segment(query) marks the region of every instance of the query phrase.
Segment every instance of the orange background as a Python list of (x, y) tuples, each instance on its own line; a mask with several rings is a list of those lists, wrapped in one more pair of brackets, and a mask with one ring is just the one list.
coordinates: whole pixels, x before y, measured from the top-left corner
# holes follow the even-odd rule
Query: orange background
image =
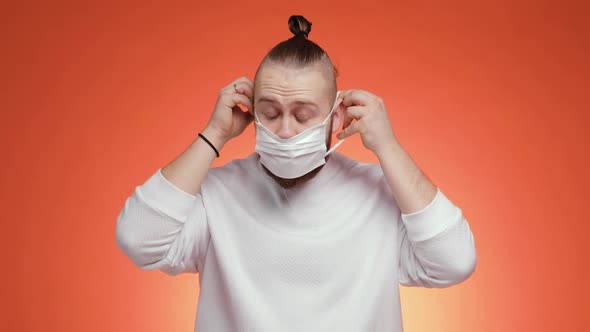
[[(198, 292), (197, 275), (168, 276), (159, 271), (140, 271), (116, 248), (115, 221), (127, 197), (152, 174), (182, 152), (207, 122), (219, 89), (241, 75), (252, 77), (260, 60), (272, 46), (290, 36), (286, 21), (291, 14), (303, 14), (314, 24), (310, 38), (326, 49), (340, 70), (339, 89), (362, 88), (383, 97), (399, 141), (429, 177), (460, 207), (473, 228), (478, 256), (477, 271), (463, 284), (445, 289), (401, 288), (405, 331), (582, 331), (589, 324), (588, 239), (590, 232), (588, 213), (588, 114), (590, 65), (588, 12), (582, 2), (546, 2), (474, 1), (455, 3), (439, 1), (339, 2), (303, 1), (149, 3), (98, 2), (94, 4), (43, 2), (4, 6), (2, 12), (2, 197), (3, 307), (2, 331), (193, 331)], [(251, 125), (244, 135), (228, 143), (215, 166), (254, 152), (254, 131)], [(363, 146), (358, 136), (347, 140), (338, 151), (362, 161), (377, 161)]]

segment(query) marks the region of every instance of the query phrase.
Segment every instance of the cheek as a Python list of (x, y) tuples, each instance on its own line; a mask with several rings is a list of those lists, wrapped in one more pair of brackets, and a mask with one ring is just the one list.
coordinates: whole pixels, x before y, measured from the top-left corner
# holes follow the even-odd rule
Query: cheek
[(280, 128), (280, 122), (275, 119), (276, 120), (267, 120), (261, 119), (260, 121), (262, 125), (268, 129), (272, 132), (276, 134), (277, 132)]

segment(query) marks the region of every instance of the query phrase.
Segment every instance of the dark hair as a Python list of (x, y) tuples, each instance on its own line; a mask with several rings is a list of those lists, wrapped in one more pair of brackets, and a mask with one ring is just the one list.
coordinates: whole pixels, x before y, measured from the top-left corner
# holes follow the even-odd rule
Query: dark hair
[(302, 67), (315, 64), (320, 61), (324, 61), (329, 68), (329, 71), (333, 73), (334, 83), (337, 76), (337, 71), (327, 53), (317, 44), (308, 38), (312, 25), (306, 18), (300, 15), (292, 15), (288, 21), (289, 30), (294, 34), (294, 36), (278, 44), (271, 49), (264, 58), (260, 65), (268, 61), (281, 64), (298, 67)]

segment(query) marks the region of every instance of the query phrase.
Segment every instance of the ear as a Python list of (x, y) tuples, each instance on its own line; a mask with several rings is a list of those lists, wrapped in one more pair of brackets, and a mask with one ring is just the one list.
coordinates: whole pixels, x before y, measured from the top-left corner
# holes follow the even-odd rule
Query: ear
[(340, 129), (343, 124), (344, 119), (345, 115), (345, 107), (341, 101), (340, 103), (334, 111), (332, 118), (332, 133), (336, 133)]

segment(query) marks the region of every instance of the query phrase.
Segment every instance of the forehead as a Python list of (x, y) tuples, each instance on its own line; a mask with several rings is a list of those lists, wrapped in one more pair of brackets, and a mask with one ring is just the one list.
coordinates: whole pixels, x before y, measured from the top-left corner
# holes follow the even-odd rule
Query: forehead
[(310, 66), (302, 68), (298, 68), (290, 67), (278, 64), (264, 64), (260, 69), (254, 82), (255, 98), (254, 102), (256, 103), (262, 100), (272, 99), (282, 104), (304, 102), (308, 101), (322, 104), (327, 102), (330, 94), (329, 91), (330, 84), (321, 70), (318, 66)]

